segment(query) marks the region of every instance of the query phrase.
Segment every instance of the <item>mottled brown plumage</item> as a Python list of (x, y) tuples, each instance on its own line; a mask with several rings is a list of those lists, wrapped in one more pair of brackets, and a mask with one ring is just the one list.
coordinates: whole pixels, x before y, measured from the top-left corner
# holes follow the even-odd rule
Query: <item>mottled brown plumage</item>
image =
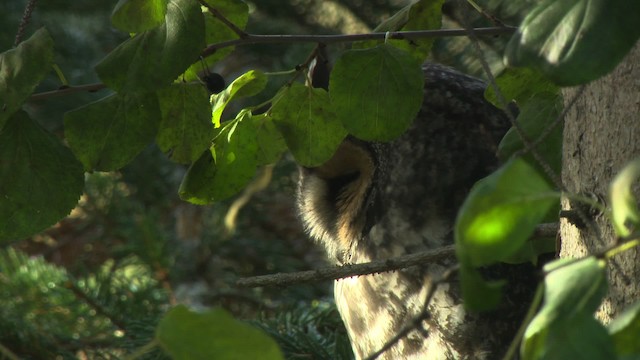
[[(509, 127), (508, 121), (503, 113), (485, 101), (483, 95), (485, 83), (442, 66), (427, 64), (424, 68), (425, 79), (424, 102), (416, 120), (404, 135), (389, 143), (368, 143), (348, 137), (331, 160), (318, 168), (301, 168), (298, 192), (298, 204), (304, 225), (313, 238), (325, 247), (331, 260), (337, 264), (360, 263), (441, 247), (453, 243), (452, 228), (456, 213), (472, 185), (497, 167), (496, 149), (499, 141)], [(502, 354), (514, 334), (527, 307), (533, 285), (533, 269), (526, 266), (495, 268), (489, 272), (501, 277), (507, 274), (513, 285), (509, 285), (505, 302), (499, 309), (489, 314), (469, 314), (464, 310), (458, 284), (455, 280), (441, 285), (429, 305), (430, 318), (423, 324), (429, 335), (414, 331), (382, 355), (380, 359), (496, 359)], [(335, 282), (335, 300), (346, 326), (357, 358), (364, 358), (379, 349), (422, 310), (430, 282), (456, 261), (452, 259), (393, 272), (342, 279)]]

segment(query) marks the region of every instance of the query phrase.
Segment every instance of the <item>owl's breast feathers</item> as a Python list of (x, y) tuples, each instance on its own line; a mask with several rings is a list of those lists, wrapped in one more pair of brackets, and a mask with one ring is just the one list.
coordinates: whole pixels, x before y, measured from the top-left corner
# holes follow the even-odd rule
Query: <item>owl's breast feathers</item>
[[(424, 66), (425, 84), (423, 105), (412, 126), (399, 138), (389, 143), (369, 143), (348, 137), (331, 159), (319, 167), (301, 169), (298, 191), (298, 205), (303, 223), (312, 237), (325, 247), (330, 258), (338, 264), (367, 262), (435, 248), (452, 243), (452, 227), (457, 211), (472, 185), (498, 167), (496, 155), (497, 144), (510, 125), (505, 115), (484, 99), (485, 84), (479, 80), (438, 65), (428, 64)], [(505, 306), (491, 314), (483, 315), (467, 314), (463, 308), (458, 285), (455, 281), (440, 286), (429, 305), (430, 319), (423, 324), (428, 336), (416, 330), (383, 355), (381, 359), (488, 359), (497, 358), (511, 339), (527, 306), (533, 287), (515, 286)], [(346, 326), (357, 358), (363, 358), (380, 348), (421, 311), (430, 282), (454, 262), (446, 262), (429, 264), (399, 271), (337, 280), (335, 287), (336, 302)], [(526, 270), (507, 271), (515, 282), (532, 281), (533, 269), (525, 266)]]

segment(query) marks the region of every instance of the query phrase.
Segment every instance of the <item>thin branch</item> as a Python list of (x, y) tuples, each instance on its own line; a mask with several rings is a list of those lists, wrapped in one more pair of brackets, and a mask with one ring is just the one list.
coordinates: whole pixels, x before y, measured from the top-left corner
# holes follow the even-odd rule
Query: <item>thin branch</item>
[(2, 355), (2, 357), (5, 357), (10, 360), (20, 360), (20, 358), (8, 348), (2, 344), (0, 342), (0, 355)]
[(390, 271), (435, 261), (455, 256), (455, 247), (452, 245), (451, 245), (428, 251), (382, 260), (377, 260), (366, 263), (345, 265), (338, 267), (328, 267), (315, 270), (289, 273), (281, 273), (238, 279), (236, 285), (240, 287), (279, 286), (290, 285), (300, 283), (322, 281)]
[(30, 21), (32, 13), (36, 6), (37, 0), (29, 0), (25, 8), (22, 19), (21, 19), (16, 36), (13, 45), (17, 47), (22, 40), (26, 28)]
[(31, 101), (37, 101), (46, 99), (56, 97), (67, 95), (79, 92), (95, 92), (107, 88), (106, 84), (98, 83), (89, 84), (74, 86), (69, 86), (63, 87), (57, 90), (50, 91), (34, 94), (28, 98)]
[(213, 7), (203, 0), (199, 0), (199, 3), (204, 6), (209, 10), (210, 14), (219, 20), (227, 26), (231, 30), (241, 39), (242, 39), (248, 36), (248, 34), (234, 24), (229, 20), (219, 11)]
[(428, 336), (428, 332), (423, 329), (422, 322), (429, 319), (430, 315), (428, 309), (428, 307), (438, 287), (442, 284), (449, 281), (452, 275), (456, 273), (459, 269), (459, 265), (455, 265), (445, 270), (445, 271), (440, 278), (432, 282), (424, 302), (421, 313), (404, 326), (395, 336), (387, 341), (379, 350), (368, 356), (365, 360), (375, 360), (382, 354), (387, 351), (403, 338), (407, 336), (414, 330), (422, 330), (427, 333), (425, 337)]
[[(242, 278), (236, 281), (236, 286), (241, 287), (280, 286), (286, 286), (308, 282), (314, 282), (337, 279), (354, 276), (358, 276), (391, 271), (436, 261), (447, 258), (451, 258), (455, 256), (455, 249), (454, 245), (450, 245), (427, 251), (405, 255), (393, 258), (373, 261), (365, 263), (347, 265), (336, 267), (336, 266), (307, 271), (286, 273), (279, 273), (252, 277)], [(532, 238), (538, 238), (553, 237), (557, 234), (559, 227), (558, 223), (539, 224), (534, 231)]]
[[(247, 34), (239, 39), (232, 40), (209, 45), (201, 54), (202, 57), (210, 56), (216, 51), (223, 48), (240, 45), (260, 44), (293, 43), (319, 43), (326, 44), (330, 43), (351, 42), (366, 40), (384, 39), (387, 33), (371, 33), (367, 34), (343, 35), (261, 35)], [(440, 30), (409, 31), (389, 32), (389, 38), (394, 39), (413, 39), (454, 36), (467, 36), (468, 32), (464, 29), (442, 29)], [(100, 83), (64, 87), (57, 90), (44, 92), (32, 95), (28, 100), (41, 100), (85, 91), (92, 92), (106, 88), (107, 86)], [(491, 27), (489, 28), (481, 28), (475, 29), (477, 35), (484, 35), (489, 36), (513, 33), (516, 28), (510, 27)]]
[[(336, 43), (352, 42), (368, 40), (384, 40), (385, 38), (399, 40), (405, 39), (414, 40), (425, 38), (468, 36), (468, 30), (464, 29), (440, 29), (436, 30), (402, 31), (383, 33), (374, 33), (343, 35), (264, 35), (248, 34), (243, 38), (221, 42), (210, 45), (202, 52), (201, 56), (206, 57), (212, 55), (216, 50), (232, 46), (256, 44), (311, 43), (321, 43), (325, 44)], [(488, 27), (474, 29), (476, 35), (481, 36), (490, 36), (510, 34), (515, 33), (516, 27)]]

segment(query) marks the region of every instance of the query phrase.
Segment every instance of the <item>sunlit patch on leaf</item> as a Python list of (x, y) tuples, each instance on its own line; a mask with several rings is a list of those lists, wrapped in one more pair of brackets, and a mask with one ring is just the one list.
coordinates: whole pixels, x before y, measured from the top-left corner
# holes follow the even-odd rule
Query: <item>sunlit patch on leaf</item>
[(536, 226), (558, 200), (558, 196), (539, 173), (522, 159), (516, 158), (511, 160), (497, 171), (476, 183), (461, 208), (456, 220), (454, 231), (458, 256), (474, 266), (482, 266), (502, 261), (518, 250), (531, 235)]
[(222, 113), (228, 104), (234, 99), (256, 95), (264, 89), (267, 83), (267, 78), (265, 74), (258, 70), (251, 70), (239, 77), (230, 84), (226, 89), (219, 93), (211, 96), (212, 112), (212, 122), (216, 128), (220, 127)]

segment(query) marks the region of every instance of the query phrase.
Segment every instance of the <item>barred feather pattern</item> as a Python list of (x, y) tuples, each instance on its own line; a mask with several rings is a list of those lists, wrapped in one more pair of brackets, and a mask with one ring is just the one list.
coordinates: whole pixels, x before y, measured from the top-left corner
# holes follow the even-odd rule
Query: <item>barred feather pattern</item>
[[(330, 259), (337, 264), (360, 263), (436, 248), (453, 243), (452, 229), (456, 213), (472, 185), (497, 167), (496, 148), (510, 124), (503, 113), (484, 100), (485, 84), (481, 81), (440, 65), (425, 64), (424, 102), (416, 120), (404, 135), (389, 143), (370, 143), (348, 137), (330, 161), (316, 168), (301, 168), (298, 190), (298, 206), (303, 224), (312, 237), (325, 248)], [(494, 359), (500, 357), (515, 333), (526, 310), (535, 285), (534, 268), (526, 265), (501, 266), (486, 271), (494, 277), (508, 277), (505, 300), (499, 309), (487, 314), (470, 314), (464, 310), (457, 279), (440, 285), (428, 305), (429, 317), (422, 324), (426, 332), (416, 329), (381, 355), (378, 359)], [(456, 261), (451, 259), (397, 271), (340, 279), (335, 282), (334, 293), (337, 306), (347, 329), (357, 359), (362, 359), (378, 350), (421, 313), (432, 279), (437, 278)]]

